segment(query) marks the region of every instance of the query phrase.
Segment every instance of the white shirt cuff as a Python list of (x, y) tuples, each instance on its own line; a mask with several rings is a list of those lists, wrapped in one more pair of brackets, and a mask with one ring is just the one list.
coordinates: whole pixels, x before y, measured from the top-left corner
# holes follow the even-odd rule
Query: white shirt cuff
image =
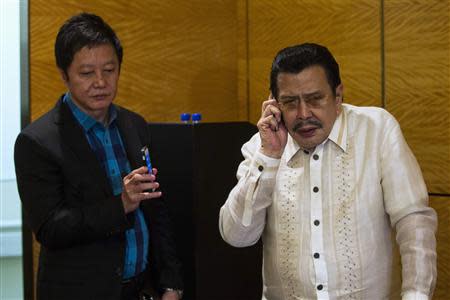
[(259, 151), (257, 151), (253, 157), (250, 169), (260, 171), (257, 173), (262, 173), (260, 178), (268, 178), (273, 177), (275, 176), (278, 169), (280, 163), (280, 159), (272, 158), (268, 156), (265, 155)]
[(402, 296), (402, 300), (428, 300), (429, 298), (428, 296), (420, 292), (416, 292), (410, 291), (408, 292), (407, 292)]

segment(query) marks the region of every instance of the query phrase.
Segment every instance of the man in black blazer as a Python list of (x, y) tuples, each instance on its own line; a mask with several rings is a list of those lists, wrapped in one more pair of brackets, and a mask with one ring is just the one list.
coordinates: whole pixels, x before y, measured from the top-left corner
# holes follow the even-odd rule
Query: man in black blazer
[(146, 122), (142, 117), (124, 108), (112, 104), (116, 94), (122, 58), (122, 48), (119, 40), (109, 25), (96, 15), (83, 13), (70, 18), (60, 29), (54, 46), (57, 65), (68, 90), (58, 101), (54, 108), (24, 129), (17, 138), (15, 149), (15, 159), (18, 187), (24, 209), (26, 221), (30, 224), (41, 247), (37, 284), (37, 300), (66, 299), (83, 299), (134, 300), (141, 299), (143, 287), (150, 281), (163, 300), (176, 300), (181, 298), (182, 283), (179, 263), (176, 257), (166, 208), (156, 178), (157, 170), (143, 167), (140, 150), (151, 142)]

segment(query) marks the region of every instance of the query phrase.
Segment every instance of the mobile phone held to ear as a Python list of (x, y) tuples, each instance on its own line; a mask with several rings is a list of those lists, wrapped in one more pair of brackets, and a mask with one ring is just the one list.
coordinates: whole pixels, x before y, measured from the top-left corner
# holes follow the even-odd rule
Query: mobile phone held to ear
[(143, 146), (141, 150), (143, 165), (146, 166), (147, 166), (149, 175), (150, 174), (152, 174), (152, 166), (149, 151), (147, 146)]
[(284, 118), (283, 119), (283, 114), (281, 114), (280, 122), (278, 122), (282, 124), (285, 125)]

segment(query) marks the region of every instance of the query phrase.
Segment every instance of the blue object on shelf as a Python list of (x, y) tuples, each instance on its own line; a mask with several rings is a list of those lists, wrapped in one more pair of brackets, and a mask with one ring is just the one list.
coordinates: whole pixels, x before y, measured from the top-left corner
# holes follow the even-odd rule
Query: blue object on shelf
[(188, 113), (182, 113), (180, 116), (180, 118), (181, 122), (186, 123), (188, 123), (190, 121), (191, 115)]
[(202, 117), (200, 113), (196, 113), (192, 114), (192, 119), (193, 123), (197, 123), (201, 121)]

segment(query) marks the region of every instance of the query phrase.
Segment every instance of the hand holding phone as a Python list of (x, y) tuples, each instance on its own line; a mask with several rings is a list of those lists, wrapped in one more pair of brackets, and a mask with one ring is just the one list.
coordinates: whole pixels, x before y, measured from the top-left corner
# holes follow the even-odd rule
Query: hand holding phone
[(271, 94), (268, 99), (262, 103), (262, 113), (257, 125), (261, 139), (261, 152), (267, 156), (275, 158), (280, 158), (286, 145), (288, 132), (285, 125), (282, 112), (276, 99), (274, 99)]

